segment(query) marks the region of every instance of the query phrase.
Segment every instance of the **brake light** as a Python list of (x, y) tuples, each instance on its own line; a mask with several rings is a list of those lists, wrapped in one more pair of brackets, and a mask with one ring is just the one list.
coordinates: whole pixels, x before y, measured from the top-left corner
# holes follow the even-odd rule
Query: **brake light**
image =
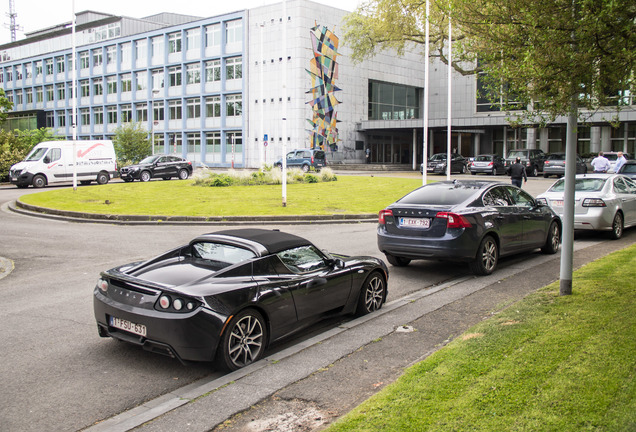
[(598, 198), (587, 198), (583, 200), (582, 206), (585, 207), (606, 207), (606, 204), (602, 199)]
[(436, 214), (436, 218), (443, 218), (447, 220), (447, 228), (469, 228), (473, 226), (470, 223), (464, 216), (449, 212), (439, 212)]
[(378, 222), (378, 223), (383, 225), (386, 224), (386, 216), (393, 216), (393, 214), (392, 210), (386, 209), (379, 211)]
[(492, 166), (493, 166), (493, 162), (490, 162), (488, 165), (489, 167)]
[(311, 159), (311, 163), (314, 164), (314, 157), (312, 153)]

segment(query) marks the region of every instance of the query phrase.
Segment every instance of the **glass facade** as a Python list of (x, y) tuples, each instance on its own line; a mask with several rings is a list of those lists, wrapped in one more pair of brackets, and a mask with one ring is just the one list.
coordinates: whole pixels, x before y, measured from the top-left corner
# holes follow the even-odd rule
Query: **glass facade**
[(375, 81), (370, 81), (368, 90), (369, 102), (368, 116), (369, 120), (404, 120), (420, 118), (420, 110), (419, 106), (421, 89), (390, 83)]

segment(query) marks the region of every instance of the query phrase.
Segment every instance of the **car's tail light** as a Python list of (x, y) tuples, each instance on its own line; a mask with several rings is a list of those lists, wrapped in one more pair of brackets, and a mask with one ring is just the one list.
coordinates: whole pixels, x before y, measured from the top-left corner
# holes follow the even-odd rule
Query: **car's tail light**
[(487, 165), (490, 167), (493, 166), (493, 162), (491, 162)]
[(393, 214), (392, 210), (386, 209), (379, 211), (378, 223), (383, 225), (386, 224), (386, 216), (393, 216)]
[(199, 307), (200, 303), (199, 301), (185, 297), (173, 295), (164, 294), (160, 296), (158, 301), (155, 305), (155, 309), (162, 311), (187, 313)]
[(312, 153), (311, 159), (311, 163), (313, 166), (314, 162), (314, 157)]
[(549, 161), (545, 161), (544, 164), (544, 165), (548, 165), (551, 163)]
[(159, 298), (159, 304), (162, 309), (168, 309), (170, 306), (171, 302), (169, 297), (165, 295), (164, 295)]
[(443, 218), (447, 220), (447, 228), (469, 228), (473, 226), (470, 223), (464, 216), (449, 212), (439, 212), (436, 214), (436, 218)]
[(587, 198), (583, 200), (582, 206), (585, 207), (606, 207), (606, 204), (602, 199), (598, 198)]
[(97, 283), (97, 287), (103, 292), (106, 293), (109, 285), (107, 280), (103, 279), (99, 279)]

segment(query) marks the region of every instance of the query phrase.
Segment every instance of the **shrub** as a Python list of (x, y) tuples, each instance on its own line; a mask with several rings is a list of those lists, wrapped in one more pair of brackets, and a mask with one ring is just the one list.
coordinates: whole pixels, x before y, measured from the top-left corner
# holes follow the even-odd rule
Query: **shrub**
[[(282, 174), (280, 169), (264, 168), (258, 171), (236, 170), (230, 170), (226, 173), (215, 173), (210, 170), (201, 170), (196, 172), (193, 178), (195, 186), (236, 186), (241, 185), (245, 186), (260, 185), (278, 185), (282, 183)], [(287, 181), (289, 184), (298, 183), (314, 183), (331, 181), (335, 181), (336, 177), (330, 169), (319, 176), (315, 174), (304, 174), (301, 169), (295, 168), (287, 171)]]

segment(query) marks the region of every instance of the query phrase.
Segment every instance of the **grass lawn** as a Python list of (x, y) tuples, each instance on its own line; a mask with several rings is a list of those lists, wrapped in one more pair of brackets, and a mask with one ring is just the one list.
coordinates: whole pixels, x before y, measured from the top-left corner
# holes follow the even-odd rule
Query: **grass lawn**
[(313, 215), (352, 214), (376, 213), (402, 196), (421, 185), (421, 179), (362, 176), (340, 176), (337, 181), (311, 184), (288, 184), (287, 189), (287, 207), (282, 206), (282, 186), (249, 186), (211, 187), (193, 186), (193, 181), (160, 181), (124, 183), (112, 183), (100, 186), (79, 186), (76, 191), (69, 189), (50, 190), (22, 196), (20, 200), (27, 204), (62, 210), (109, 214), (134, 215), (199, 216)]
[(327, 431), (489, 431), (636, 431), (636, 245), (587, 265), (574, 273), (573, 295), (560, 297), (558, 281), (478, 325), (439, 351), (407, 370), (400, 379), (358, 407), (331, 427)]

